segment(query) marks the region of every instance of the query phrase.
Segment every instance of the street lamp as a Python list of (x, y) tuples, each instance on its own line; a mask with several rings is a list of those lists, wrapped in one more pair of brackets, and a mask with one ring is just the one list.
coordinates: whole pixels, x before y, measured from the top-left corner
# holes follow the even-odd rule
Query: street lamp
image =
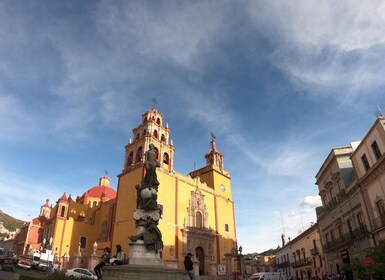
[(239, 250), (238, 248), (239, 254), (239, 258), (240, 272), (242, 279), (243, 277), (244, 272), (243, 265), (243, 257), (242, 253), (243, 249), (242, 246), (239, 246)]

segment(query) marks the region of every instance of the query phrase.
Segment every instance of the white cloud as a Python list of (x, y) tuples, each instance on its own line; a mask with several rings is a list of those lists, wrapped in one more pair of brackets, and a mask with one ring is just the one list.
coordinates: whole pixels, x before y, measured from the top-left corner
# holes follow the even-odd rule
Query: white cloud
[(378, 76), (378, 72), (384, 72), (384, 59), (382, 55), (385, 48), (385, 31), (382, 27), (385, 23), (385, 4), (378, 1), (368, 1), (364, 2), (350, 1), (339, 2), (331, 1), (308, 1), (299, 0), (287, 2), (277, 1), (262, 2), (251, 2), (250, 14), (257, 30), (264, 34), (276, 34), (271, 37), (271, 43), (274, 47), (271, 56), (271, 62), (287, 74), (290, 79), (300, 87), (311, 88), (313, 93), (317, 92), (347, 94), (363, 94), (362, 89), (374, 88), (384, 85), (385, 81)]
[[(111, 48), (122, 48), (153, 62), (160, 61), (169, 61), (179, 66), (194, 69), (202, 65), (201, 54), (213, 47), (218, 37), (224, 36), (223, 31), (226, 21), (225, 13), (220, 12), (225, 9), (226, 5), (217, 5), (206, 2), (197, 2), (192, 5), (187, 5), (172, 1), (164, 2), (160, 5), (151, 4), (147, 5), (143, 2), (126, 2), (122, 5), (113, 5), (108, 1), (100, 3), (97, 15), (98, 28), (111, 44)], [(114, 43), (118, 43), (117, 47)], [(131, 54), (127, 51), (127, 55)]]
[(35, 217), (39, 214), (40, 206), (45, 203), (45, 199), (49, 198), (50, 203), (54, 204), (57, 198), (63, 194), (63, 187), (48, 185), (44, 182), (34, 181), (29, 178), (24, 178), (20, 175), (7, 170), (3, 168), (0, 168), (0, 172), (2, 175), (0, 178), (0, 200), (1, 210), (7, 214), (22, 220), (28, 221)]
[(314, 196), (308, 195), (310, 196), (306, 196), (301, 202), (300, 205), (306, 207), (311, 207), (314, 211), (314, 208), (322, 205), (321, 197), (318, 195)]

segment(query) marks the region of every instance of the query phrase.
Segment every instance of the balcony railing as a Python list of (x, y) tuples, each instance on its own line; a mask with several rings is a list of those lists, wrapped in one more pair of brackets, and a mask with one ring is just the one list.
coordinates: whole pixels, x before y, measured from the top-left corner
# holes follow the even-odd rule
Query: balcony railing
[(365, 225), (363, 225), (358, 228), (355, 229), (348, 233), (343, 234), (337, 238), (331, 241), (326, 243), (324, 246), (324, 252), (328, 252), (332, 250), (341, 248), (345, 246), (349, 243), (356, 240), (361, 239), (366, 237), (369, 238), (369, 233)]
[(287, 261), (280, 263), (276, 263), (276, 267), (279, 268), (285, 268), (290, 266), (290, 262), (288, 261)]
[(303, 266), (310, 265), (312, 264), (312, 262), (311, 258), (308, 257), (308, 258), (303, 259), (296, 261), (292, 263), (291, 264), (292, 267), (295, 268)]
[(310, 252), (312, 256), (318, 255), (319, 254), (319, 250), (318, 247), (313, 247), (315, 248), (310, 249)]

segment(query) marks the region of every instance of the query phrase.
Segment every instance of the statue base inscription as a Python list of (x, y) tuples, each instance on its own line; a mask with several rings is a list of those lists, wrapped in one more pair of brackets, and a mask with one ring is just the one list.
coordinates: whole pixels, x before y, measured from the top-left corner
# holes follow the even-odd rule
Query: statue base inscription
[(129, 262), (129, 264), (143, 265), (152, 266), (164, 266), (163, 260), (162, 260), (160, 256), (160, 252), (155, 253), (155, 251), (148, 251), (145, 246), (144, 241), (140, 240), (138, 240), (138, 241), (130, 243), (129, 242), (130, 247)]

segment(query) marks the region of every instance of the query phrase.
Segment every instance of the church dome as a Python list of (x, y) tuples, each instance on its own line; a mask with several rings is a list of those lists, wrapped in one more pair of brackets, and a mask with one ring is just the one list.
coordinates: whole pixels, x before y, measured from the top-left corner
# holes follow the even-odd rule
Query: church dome
[(87, 204), (94, 201), (99, 202), (97, 201), (105, 202), (116, 198), (116, 191), (113, 189), (109, 187), (110, 183), (110, 178), (107, 176), (102, 176), (99, 181), (99, 185), (93, 187), (86, 191), (81, 197), (77, 197), (76, 201), (79, 203)]

